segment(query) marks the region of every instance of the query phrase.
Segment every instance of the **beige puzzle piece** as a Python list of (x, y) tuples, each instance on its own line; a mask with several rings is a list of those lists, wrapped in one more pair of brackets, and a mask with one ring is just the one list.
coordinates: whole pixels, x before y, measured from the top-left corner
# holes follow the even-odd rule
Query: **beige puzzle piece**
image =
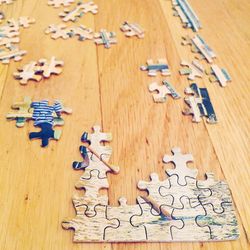
[(125, 35), (129, 37), (136, 36), (139, 38), (144, 38), (144, 35), (145, 31), (141, 28), (139, 24), (135, 23), (130, 23), (126, 21), (125, 21), (120, 28), (124, 33), (125, 31)]
[(75, 0), (48, 0), (48, 5), (51, 6), (56, 7), (54, 8), (59, 8), (61, 6), (65, 6), (65, 7), (70, 5), (71, 4), (75, 2)]

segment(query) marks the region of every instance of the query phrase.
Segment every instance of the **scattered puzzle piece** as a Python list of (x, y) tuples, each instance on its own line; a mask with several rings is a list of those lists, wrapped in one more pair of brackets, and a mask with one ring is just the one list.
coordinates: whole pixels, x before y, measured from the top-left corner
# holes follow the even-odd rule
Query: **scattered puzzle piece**
[(71, 29), (72, 33), (72, 35), (77, 36), (78, 36), (78, 40), (81, 41), (85, 41), (83, 40), (89, 39), (89, 40), (93, 39), (93, 33), (92, 29), (88, 28), (87, 28), (83, 25), (81, 25), (77, 27), (74, 27)]
[(212, 64), (210, 70), (206, 70), (206, 74), (210, 76), (209, 77), (210, 82), (219, 82), (220, 86), (224, 87), (228, 84), (227, 83), (231, 81), (231, 79), (226, 69), (220, 68), (215, 64)]
[(137, 36), (139, 38), (144, 38), (144, 33), (145, 33), (144, 31), (138, 24), (134, 23), (130, 23), (126, 21), (125, 21), (120, 28), (121, 28), (122, 31), (126, 33), (124, 34), (129, 37), (133, 36)]
[(193, 60), (192, 63), (187, 63), (189, 62), (183, 61), (181, 62), (181, 66), (183, 66), (183, 68), (179, 71), (181, 75), (188, 75), (188, 79), (190, 80), (194, 80), (196, 76), (197, 77), (202, 77), (204, 72), (203, 66), (197, 60)]
[(156, 76), (158, 71), (160, 71), (162, 76), (166, 76), (170, 75), (170, 71), (168, 66), (167, 64), (167, 60), (165, 59), (160, 59), (156, 62), (158, 63), (154, 63), (152, 59), (148, 59), (150, 60), (147, 60), (147, 66), (142, 66), (139, 68), (143, 71), (148, 71), (148, 75), (151, 76)]
[(167, 95), (171, 95), (174, 99), (178, 99), (181, 97), (171, 84), (165, 80), (162, 81), (163, 85), (158, 85), (158, 83), (154, 82), (149, 85), (149, 91), (152, 92), (156, 91), (158, 92), (157, 94), (153, 94), (153, 98), (156, 103), (161, 103), (166, 102), (167, 98)]
[(6, 50), (0, 51), (0, 60), (3, 64), (7, 64), (11, 62), (10, 61), (12, 58), (14, 61), (18, 61), (22, 60), (22, 58), (27, 52), (28, 51), (20, 50), (18, 49), (20, 48), (15, 48), (7, 51)]
[(71, 32), (72, 32), (70, 28), (69, 28), (64, 24), (51, 24), (45, 31), (46, 34), (50, 34), (51, 32), (51, 38), (56, 39), (60, 38), (67, 39), (71, 37)]
[(21, 17), (18, 19), (19, 27), (23, 27), (26, 28), (30, 27), (30, 24), (34, 24), (35, 23), (35, 19), (34, 18), (26, 17), (28, 16), (25, 16)]
[(192, 96), (185, 97), (184, 102), (190, 107), (186, 109), (183, 112), (184, 115), (193, 115), (193, 117), (192, 121), (195, 122), (200, 122), (203, 116), (207, 117), (207, 122), (211, 124), (217, 123), (217, 118), (211, 102), (210, 99), (208, 92), (206, 88), (198, 88), (197, 84), (193, 83), (189, 87), (185, 89), (185, 93)]
[(57, 75), (61, 73), (62, 71), (61, 67), (65, 64), (63, 63), (65, 62), (58, 60), (57, 61), (54, 55), (50, 60), (45, 59), (41, 59), (38, 61), (39, 63), (40, 70), (45, 78), (47, 78), (51, 76), (51, 74), (57, 74)]
[(59, 8), (61, 6), (65, 6), (65, 7), (70, 5), (70, 4), (75, 2), (75, 0), (48, 0), (48, 5), (51, 6), (56, 7), (54, 8)]
[(102, 29), (101, 29), (99, 33), (95, 33), (94, 36), (94, 40), (97, 45), (103, 44), (105, 48), (110, 48), (111, 46), (111, 44), (113, 44), (117, 43), (116, 35), (115, 32), (107, 32), (106, 30)]

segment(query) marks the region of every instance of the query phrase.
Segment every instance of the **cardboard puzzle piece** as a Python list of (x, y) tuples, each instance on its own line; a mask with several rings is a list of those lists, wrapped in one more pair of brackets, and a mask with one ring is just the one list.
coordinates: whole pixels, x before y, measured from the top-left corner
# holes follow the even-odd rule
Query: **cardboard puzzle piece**
[[(208, 177), (206, 181), (197, 181), (197, 170), (188, 168), (187, 163), (193, 159), (191, 154), (183, 155), (178, 147), (171, 150), (175, 155), (164, 157), (166, 162), (175, 162), (176, 169), (165, 171), (171, 176), (161, 182), (156, 174), (151, 174), (151, 182), (140, 181), (137, 186), (143, 190), (147, 190), (149, 194), (145, 197), (138, 197), (136, 205), (127, 205), (127, 201), (124, 197), (119, 200), (120, 206), (114, 207), (108, 205), (108, 197), (105, 195), (99, 195), (100, 188), (108, 188), (107, 176), (101, 179), (101, 169), (99, 164), (104, 164), (99, 158), (87, 148), (80, 150), (83, 157), (88, 159), (89, 164), (85, 166), (84, 172), (76, 186), (87, 190), (83, 196), (73, 198), (73, 203), (76, 210), (76, 218), (63, 221), (62, 226), (66, 229), (75, 229), (74, 242), (139, 242), (143, 241), (154, 242), (189, 241), (206, 241), (236, 239), (238, 236), (238, 228), (228, 188), (223, 182), (217, 182), (212, 174), (207, 174)], [(101, 132), (99, 126), (97, 126), (94, 133), (90, 136), (85, 132), (82, 137), (83, 142), (93, 138), (93, 143), (97, 148), (93, 147), (94, 151), (100, 146), (101, 141), (105, 140), (110, 137)], [(210, 222), (214, 220), (216, 224), (215, 226)], [(90, 172), (89, 170), (92, 163), (93, 166)], [(206, 208), (211, 206), (212, 210)], [(88, 171), (88, 176), (84, 175)], [(209, 216), (213, 216), (212, 220)], [(212, 237), (214, 235), (218, 238)]]
[(51, 24), (45, 31), (46, 34), (51, 34), (51, 38), (56, 39), (60, 38), (67, 39), (71, 37), (71, 33), (72, 33), (71, 29), (69, 28), (64, 24)]
[(204, 71), (203, 66), (197, 60), (193, 60), (191, 63), (184, 61), (181, 62), (181, 65), (182, 67), (179, 72), (180, 72), (181, 75), (188, 75), (188, 79), (190, 80), (194, 80), (196, 76), (197, 77), (202, 78)]
[(196, 218), (196, 222), (197, 224), (201, 229), (209, 227), (210, 235), (210, 236), (209, 240), (214, 241), (236, 240), (239, 238), (240, 234), (234, 208), (232, 203), (222, 203), (223, 211), (224, 212), (218, 213), (215, 212), (213, 207), (212, 204), (208, 204), (203, 206), (206, 214), (198, 215)]
[(145, 31), (141, 28), (139, 24), (135, 23), (130, 23), (126, 21), (125, 21), (120, 28), (124, 33), (125, 31), (125, 35), (128, 37), (137, 36), (139, 38), (144, 38), (144, 35)]
[(23, 16), (18, 19), (19, 27), (27, 28), (30, 27), (30, 24), (34, 24), (35, 23), (35, 19), (34, 18), (26, 17), (28, 16)]
[(75, 0), (48, 0), (48, 5), (51, 6), (55, 7), (56, 8), (60, 8), (58, 7), (63, 6), (67, 7), (65, 6), (71, 6), (69, 5), (75, 2)]
[(169, 82), (165, 80), (162, 81), (163, 85), (160, 85), (156, 82), (151, 83), (149, 86), (149, 91), (152, 92), (158, 92), (157, 94), (153, 94), (153, 96), (154, 102), (159, 103), (161, 103), (166, 102), (168, 94), (169, 95), (170, 95), (175, 99), (179, 99), (181, 96), (179, 94)]
[(148, 59), (150, 60), (147, 60), (147, 66), (142, 66), (139, 68), (143, 71), (148, 71), (148, 76), (156, 76), (158, 71), (160, 71), (162, 76), (168, 76), (170, 75), (170, 71), (168, 66), (167, 61), (166, 59), (158, 59), (156, 63), (154, 63), (152, 59)]
[(231, 78), (227, 71), (223, 68), (221, 69), (218, 65), (214, 64), (212, 65), (211, 65), (210, 69), (206, 70), (206, 74), (210, 76), (209, 77), (210, 82), (217, 82), (219, 83), (221, 87), (226, 87), (227, 83), (231, 81)]
[(92, 1), (88, 1), (90, 2), (83, 3), (79, 2), (76, 7), (71, 10), (69, 9), (63, 9), (65, 10), (58, 15), (63, 18), (61, 19), (65, 22), (71, 21), (73, 22), (77, 21), (78, 18), (83, 16), (85, 14), (89, 12), (93, 14), (97, 14), (98, 12), (98, 6)]
[(203, 116), (207, 118), (207, 122), (211, 124), (213, 124), (217, 123), (217, 118), (212, 104), (207, 90), (206, 88), (200, 88), (194, 83), (187, 87), (184, 92), (188, 95), (192, 95), (184, 98), (185, 103), (190, 107), (186, 108), (183, 112), (184, 115), (193, 115), (193, 117), (192, 121), (195, 122), (199, 122), (201, 121)]
[(88, 39), (89, 40), (93, 39), (93, 33), (92, 29), (88, 28), (83, 25), (79, 25), (81, 26), (73, 27), (71, 30), (73, 36), (77, 36), (79, 41), (83, 41)]
[(14, 2), (16, 0), (0, 0), (0, 5), (6, 3), (6, 4), (10, 4)]
[(19, 50), (18, 46), (13, 49), (3, 50), (1, 51), (0, 49), (0, 62), (2, 62), (4, 64), (9, 64), (11, 59), (12, 59), (16, 62), (22, 60), (23, 56), (28, 52), (24, 50)]
[(10, 48), (14, 45), (12, 44), (16, 44), (20, 42), (20, 38), (18, 37), (9, 37), (11, 38), (7, 37), (3, 37), (1, 38), (0, 39), (0, 47), (3, 46), (7, 48), (8, 49), (12, 49)]
[(116, 34), (115, 32), (108, 32), (104, 29), (101, 29), (99, 33), (95, 33), (94, 36), (94, 40), (97, 45), (101, 45), (100, 44), (104, 45), (105, 48), (110, 48), (111, 46), (111, 44), (115, 44), (117, 43)]
[[(19, 28), (18, 24), (16, 27), (16, 25), (12, 26), (8, 25), (2, 25), (4, 26), (0, 26), (0, 41), (4, 40), (2, 39), (18, 38), (19, 40), (19, 37), (18, 37), (20, 33), (19, 32)], [(9, 45), (8, 47), (10, 47)]]
[(212, 63), (214, 58), (216, 58), (216, 54), (215, 53), (200, 36), (197, 34), (192, 38), (188, 36), (182, 38), (182, 45), (190, 45), (191, 47), (191, 51), (195, 53), (197, 53), (196, 58), (199, 59), (206, 59), (208, 63)]
[(18, 69), (18, 71), (13, 74), (15, 78), (15, 79), (19, 80), (20, 84), (25, 85), (27, 84), (29, 80), (40, 81), (43, 77), (47, 78), (49, 77), (53, 74), (59, 74), (62, 72), (62, 68), (58, 68), (64, 65), (63, 61), (57, 60), (54, 56), (49, 60), (45, 59), (41, 59), (36, 62), (37, 61), (32, 61), (29, 63)]
[(17, 111), (15, 111), (9, 112), (6, 117), (7, 119), (16, 120), (16, 126), (19, 127), (19, 128), (24, 126), (26, 121), (30, 119), (32, 119), (32, 115), (33, 111), (31, 107), (31, 105), (32, 101), (30, 97), (24, 97), (24, 99), (22, 102), (18, 102), (14, 103), (11, 107), (13, 109)]

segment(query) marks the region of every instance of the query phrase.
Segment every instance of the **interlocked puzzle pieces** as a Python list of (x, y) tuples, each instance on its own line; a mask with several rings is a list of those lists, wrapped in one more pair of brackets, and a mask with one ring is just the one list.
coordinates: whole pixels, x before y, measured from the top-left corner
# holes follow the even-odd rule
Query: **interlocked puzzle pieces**
[(139, 38), (144, 38), (144, 33), (145, 33), (144, 31), (138, 24), (134, 23), (130, 23), (126, 21), (125, 21), (120, 28), (124, 33), (125, 31), (125, 35), (129, 37), (133, 36), (137, 36)]
[(193, 117), (192, 121), (195, 122), (199, 122), (201, 121), (203, 116), (207, 117), (207, 122), (211, 124), (217, 123), (217, 119), (207, 90), (206, 88), (200, 88), (194, 83), (185, 89), (185, 93), (192, 96), (185, 97), (184, 101), (185, 101), (189, 108), (184, 110), (182, 114), (189, 115), (193, 115)]
[(24, 126), (25, 122), (30, 120), (34, 120), (34, 126), (40, 127), (41, 131), (39, 132), (33, 132), (28, 135), (30, 139), (42, 139), (42, 147), (48, 146), (49, 139), (53, 139), (58, 140), (62, 132), (58, 130), (53, 130), (53, 126), (60, 126), (64, 124), (64, 122), (61, 116), (62, 113), (66, 113), (68, 114), (72, 112), (72, 110), (64, 107), (60, 101), (56, 101), (51, 107), (47, 100), (36, 102), (32, 102), (30, 97), (25, 97), (23, 102), (16, 103), (12, 105), (12, 109), (16, 110), (15, 112), (11, 112), (6, 115), (7, 119), (16, 120), (16, 126), (20, 128)]
[(174, 99), (178, 99), (181, 97), (171, 84), (168, 81), (164, 80), (162, 81), (163, 85), (160, 85), (156, 82), (151, 83), (149, 86), (149, 91), (152, 92), (156, 91), (158, 92), (157, 94), (153, 94), (153, 98), (156, 103), (161, 103), (166, 102), (167, 98), (167, 95), (171, 95)]
[(70, 4), (75, 2), (75, 0), (48, 0), (48, 4), (49, 6), (53, 6), (53, 7), (57, 8), (61, 6), (65, 6), (65, 7), (70, 5)]
[(158, 58), (157, 63), (154, 63), (152, 59), (148, 59), (150, 60), (147, 60), (147, 66), (142, 66), (139, 68), (143, 71), (148, 71), (148, 75), (151, 76), (156, 76), (158, 71), (160, 71), (162, 76), (166, 76), (170, 75), (170, 71), (168, 66), (167, 61), (166, 59), (159, 59)]
[(215, 53), (206, 43), (199, 35), (195, 35), (192, 39), (188, 36), (182, 38), (182, 45), (190, 45), (191, 47), (191, 51), (195, 53), (198, 53), (197, 58), (198, 59), (204, 59), (204, 58), (210, 63), (212, 63), (214, 58), (216, 58), (216, 54)]
[(192, 63), (187, 63), (189, 62), (183, 61), (181, 62), (181, 66), (183, 66), (183, 68), (179, 71), (181, 75), (188, 75), (188, 79), (190, 80), (194, 80), (196, 76), (197, 77), (201, 78), (203, 76), (204, 70), (202, 65), (197, 60), (193, 60)]
[(107, 32), (106, 30), (102, 29), (101, 29), (99, 33), (95, 33), (94, 36), (94, 40), (97, 45), (103, 44), (105, 48), (110, 48), (111, 46), (111, 44), (113, 44), (117, 43), (116, 35), (115, 32)]
[(20, 42), (20, 37), (19, 39), (20, 31), (19, 33), (20, 27), (26, 28), (30, 26), (30, 24), (34, 23), (35, 21), (34, 19), (26, 17), (21, 17), (17, 20), (13, 19), (7, 20), (6, 24), (0, 26), (0, 61), (4, 64), (8, 64), (12, 58), (15, 62), (21, 60), (23, 56), (27, 53), (25, 50), (20, 50), (18, 46), (14, 45), (15, 44)]
[(212, 173), (206, 173), (208, 179), (200, 181), (196, 179), (199, 170), (188, 168), (187, 163), (194, 160), (191, 154), (182, 154), (179, 148), (172, 148), (173, 156), (165, 155), (163, 161), (166, 163), (173, 162), (176, 168), (165, 170), (168, 176), (165, 180), (161, 181), (156, 173), (151, 174), (151, 181), (139, 181), (138, 188), (148, 191), (148, 197), (137, 197), (137, 204), (128, 206), (126, 198), (122, 197), (118, 200), (120, 205), (116, 207), (108, 205), (108, 196), (99, 194), (101, 188), (108, 189), (108, 185), (107, 172), (114, 172), (118, 173), (118, 167), (115, 172), (109, 166), (108, 162), (110, 158), (112, 150), (109, 146), (104, 145), (103, 143), (111, 140), (111, 134), (102, 133), (99, 126), (95, 126), (93, 134), (84, 133), (81, 140), (85, 145), (80, 147), (80, 151), (84, 159), (84, 162), (73, 162), (74, 169), (85, 169), (80, 179), (76, 184), (76, 188), (85, 189), (85, 195), (78, 197), (73, 197), (73, 202), (76, 212), (76, 217), (73, 219), (67, 219), (62, 222), (63, 229), (75, 229), (74, 238), (74, 242), (140, 242), (144, 241), (155, 242), (188, 241), (212, 241), (235, 240), (239, 237), (239, 231), (234, 209), (229, 188), (225, 182), (221, 181), (217, 181)]
[(226, 69), (222, 69), (218, 66), (215, 64), (213, 64), (209, 70), (206, 70), (206, 74), (210, 76), (209, 79), (212, 82), (219, 82), (219, 83), (221, 87), (225, 87), (227, 84), (227, 83), (231, 81), (231, 79)]
[(63, 61), (57, 60), (54, 56), (49, 60), (45, 59), (41, 59), (37, 61), (39, 62), (32, 61), (29, 63), (18, 69), (18, 71), (13, 74), (16, 79), (20, 80), (20, 84), (25, 85), (27, 84), (29, 80), (40, 81), (43, 77), (47, 78), (51, 76), (51, 74), (59, 74), (62, 72), (62, 68), (58, 68), (64, 65)]
[(64, 9), (64, 12), (60, 13), (59, 16), (63, 18), (61, 19), (65, 22), (71, 21), (74, 22), (80, 17), (81, 17), (85, 14), (89, 12), (90, 12), (93, 14), (99, 13), (98, 12), (98, 6), (92, 1), (88, 1), (90, 2), (84, 3), (79, 2), (76, 7), (71, 10), (67, 9)]

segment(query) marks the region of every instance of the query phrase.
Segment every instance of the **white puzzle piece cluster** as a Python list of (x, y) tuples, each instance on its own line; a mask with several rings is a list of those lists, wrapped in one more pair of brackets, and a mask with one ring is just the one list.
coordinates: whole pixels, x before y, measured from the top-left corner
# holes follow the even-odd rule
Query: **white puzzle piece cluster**
[(144, 33), (145, 33), (143, 29), (141, 28), (139, 24), (135, 23), (130, 23), (126, 21), (125, 21), (120, 28), (125, 34), (128, 37), (137, 36), (139, 38), (144, 38)]
[(13, 19), (7, 20), (6, 24), (0, 26), (0, 61), (4, 64), (8, 64), (12, 58), (15, 61), (20, 61), (22, 58), (27, 52), (24, 50), (20, 50), (17, 44), (21, 41), (19, 37), (20, 33), (20, 27), (27, 28), (32, 24), (36, 21), (35, 20), (31, 18), (27, 17), (21, 17), (18, 19)]
[(18, 71), (13, 74), (15, 78), (15, 79), (19, 80), (20, 84), (25, 85), (27, 84), (29, 80), (40, 81), (44, 76), (44, 78), (48, 78), (53, 74), (59, 75), (62, 71), (61, 67), (64, 65), (63, 61), (57, 60), (54, 56), (49, 60), (45, 59), (41, 59), (36, 62), (37, 61), (32, 61), (18, 69)]
[(239, 231), (236, 217), (229, 188), (225, 182), (216, 180), (212, 173), (207, 173), (207, 179), (201, 181), (197, 179), (198, 170), (189, 168), (186, 163), (194, 161), (191, 154), (182, 154), (180, 148), (172, 148), (173, 155), (164, 155), (163, 161), (166, 163), (174, 162), (175, 168), (166, 170), (167, 178), (161, 181), (156, 173), (151, 174), (151, 181), (138, 181), (138, 187), (139, 189), (148, 191), (148, 196), (137, 198), (137, 204), (128, 206), (126, 198), (123, 197), (119, 199), (119, 206), (116, 207), (108, 205), (108, 196), (99, 193), (99, 189), (107, 189), (109, 186), (107, 176), (107, 172), (113, 172), (118, 173), (119, 168), (109, 167), (109, 161), (112, 151), (110, 147), (103, 143), (111, 140), (111, 134), (102, 133), (99, 126), (95, 126), (93, 134), (84, 133), (82, 137), (82, 141), (87, 146), (81, 146), (80, 151), (83, 158), (83, 162), (73, 162), (74, 169), (80, 169), (84, 171), (80, 179), (76, 184), (76, 188), (85, 189), (84, 195), (73, 197), (73, 202), (76, 212), (76, 217), (73, 219), (67, 219), (62, 222), (63, 229), (74, 229), (74, 242), (141, 242), (145, 241), (152, 242), (195, 241), (215, 241), (236, 240), (239, 236)]
[(178, 99), (182, 97), (180, 95), (175, 89), (168, 81), (164, 80), (161, 82), (164, 84), (160, 85), (156, 82), (154, 82), (149, 85), (149, 91), (152, 92), (156, 92), (158, 93), (154, 94), (153, 95), (154, 102), (159, 103), (161, 103), (166, 102), (168, 94), (169, 95), (171, 95), (173, 99)]

